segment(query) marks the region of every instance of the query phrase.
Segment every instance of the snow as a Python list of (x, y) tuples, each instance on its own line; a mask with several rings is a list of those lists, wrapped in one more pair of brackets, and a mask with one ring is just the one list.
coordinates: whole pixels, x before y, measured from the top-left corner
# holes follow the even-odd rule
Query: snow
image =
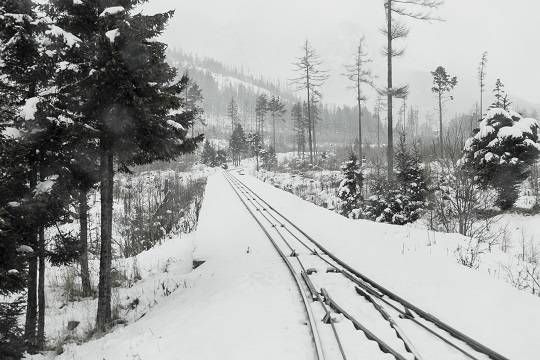
[(29, 15), (25, 14), (6, 13), (1, 15), (0, 14), (0, 19), (4, 18), (2, 17), (7, 17), (13, 19), (15, 22), (20, 23), (24, 23), (24, 21), (31, 21), (31, 17)]
[(34, 195), (37, 196), (45, 194), (49, 194), (52, 190), (52, 189), (58, 178), (58, 175), (52, 175), (42, 180), (44, 181), (39, 181), (34, 189)]
[(381, 284), (484, 344), (491, 347), (512, 359), (534, 359), (540, 351), (537, 335), (540, 331), (540, 301), (537, 297), (521, 292), (488, 274), (467, 268), (456, 263), (453, 253), (455, 246), (463, 240), (462, 235), (437, 233), (421, 229), (382, 224), (360, 220), (350, 220), (324, 209), (303, 201), (291, 194), (276, 189), (249, 176), (243, 176), (243, 180), (272, 204), (279, 208), (291, 219), (349, 264)]
[(25, 245), (20, 245), (16, 250), (17, 252), (25, 254), (26, 253), (33, 253), (34, 251), (32, 247)]
[(178, 130), (185, 131), (185, 128), (180, 124), (172, 120), (167, 120), (167, 124), (174, 128)]
[(23, 119), (27, 121), (35, 119), (35, 115), (37, 111), (37, 106), (41, 98), (37, 97), (33, 97), (26, 100), (25, 105), (21, 107), (19, 114)]
[(105, 35), (109, 40), (112, 45), (120, 34), (120, 30), (118, 29), (112, 29), (114, 30), (107, 31), (105, 34)]
[(70, 47), (78, 46), (78, 43), (82, 42), (81, 41), (78, 37), (70, 33), (55, 25), (52, 25), (49, 30), (46, 31), (46, 34), (52, 36), (62, 37), (67, 45)]
[[(121, 269), (130, 269), (135, 261), (141, 269), (142, 278), (129, 289), (120, 289), (118, 297), (123, 305), (135, 298), (141, 299), (141, 309), (136, 309), (128, 326), (118, 328), (103, 337), (81, 345), (69, 344), (56, 359), (180, 359), (185, 360), (212, 359), (313, 359), (313, 350), (303, 310), (295, 287), (286, 268), (267, 239), (244, 208), (221, 173), (209, 177), (197, 231), (188, 236), (169, 240), (162, 245), (115, 265)], [(380, 224), (361, 220), (350, 220), (248, 176), (237, 176), (337, 255), (361, 272), (425, 310), (513, 360), (535, 359), (539, 352), (540, 314), (539, 298), (519, 291), (486, 273), (469, 269), (456, 263), (453, 251), (466, 238), (457, 234), (444, 234), (411, 227)], [(92, 323), (95, 312), (95, 303), (81, 301), (62, 309), (48, 309), (55, 313), (64, 312), (52, 326), (60, 332), (66, 326), (59, 319), (66, 319), (66, 313), (79, 321)], [(344, 342), (360, 359), (387, 359), (372, 342), (359, 341), (355, 338), (344, 337)], [(370, 323), (378, 321), (372, 311), (359, 302), (351, 305), (353, 314)], [(348, 296), (342, 284), (337, 281), (328, 288), (340, 304)], [(167, 296), (156, 296), (163, 280), (167, 284), (181, 284), (178, 289)], [(521, 226), (539, 235), (539, 216)], [(428, 358), (446, 359), (439, 350), (421, 343), (423, 353), (439, 354)], [(339, 317), (336, 327), (341, 331), (351, 326), (349, 322)], [(312, 277), (315, 282), (326, 280), (331, 276), (321, 271)], [(188, 264), (193, 259), (205, 262), (193, 272)], [(388, 327), (381, 326), (375, 329), (393, 336)], [(407, 333), (406, 320), (396, 319)], [(43, 360), (45, 355), (35, 355), (27, 359)]]
[(79, 70), (79, 66), (76, 64), (71, 63), (67, 61), (62, 61), (58, 63), (58, 67), (57, 71), (71, 70), (72, 71), (76, 72)]
[[(58, 356), (57, 360), (70, 359), (86, 360), (105, 359), (216, 360), (220, 359), (297, 360), (313, 359), (312, 344), (297, 291), (286, 268), (267, 239), (250, 217), (232, 189), (221, 174), (209, 176), (205, 199), (201, 210), (198, 230), (186, 237), (195, 245), (194, 259), (205, 261), (201, 266), (189, 273), (190, 268), (169, 269), (168, 278), (183, 285), (169, 296), (162, 298), (141, 318), (125, 327), (121, 327), (99, 339), (78, 346), (73, 344), (64, 347), (64, 353)], [(153, 249), (137, 258), (141, 268), (154, 266), (165, 257), (182, 257), (181, 245), (174, 243)], [(159, 277), (148, 278), (143, 274), (143, 279), (133, 287), (144, 286), (136, 292), (152, 298), (159, 286)], [(92, 321), (95, 309), (84, 310), (76, 308), (69, 311), (81, 321)], [(26, 359), (41, 360), (46, 359), (46, 355), (34, 355)], [(238, 221), (239, 226), (231, 226), (231, 221)], [(121, 293), (120, 298), (126, 297), (126, 293)]]
[(116, 6), (112, 7), (109, 7), (104, 10), (99, 16), (102, 17), (114, 15), (121, 13), (125, 11), (125, 8), (121, 6)]
[(21, 137), (21, 133), (17, 128), (13, 127), (6, 127), (2, 132), (2, 136), (9, 138), (16, 139)]

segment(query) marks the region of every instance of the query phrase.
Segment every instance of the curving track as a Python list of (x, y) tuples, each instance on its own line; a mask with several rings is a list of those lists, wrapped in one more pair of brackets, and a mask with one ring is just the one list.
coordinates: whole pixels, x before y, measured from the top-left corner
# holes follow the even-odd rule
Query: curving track
[(316, 358), (320, 360), (340, 359), (347, 360), (359, 359), (436, 360), (441, 359), (504, 360), (508, 359), (448, 325), (373, 281), (340, 260), (271, 205), (230, 172), (224, 172), (225, 177), (241, 201), (270, 241), (287, 266), (296, 284), (304, 306), (313, 341)]

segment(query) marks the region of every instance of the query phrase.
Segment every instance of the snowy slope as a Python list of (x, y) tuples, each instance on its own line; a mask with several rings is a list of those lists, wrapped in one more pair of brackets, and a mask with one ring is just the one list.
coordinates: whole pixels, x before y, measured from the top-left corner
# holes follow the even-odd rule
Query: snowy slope
[(457, 264), (452, 253), (458, 241), (462, 240), (460, 235), (429, 232), (425, 230), (347, 219), (327, 210), (304, 201), (293, 195), (275, 188), (247, 175), (239, 177), (276, 207), (330, 250), (361, 272), (453, 326), (510, 358), (528, 360), (537, 358), (540, 351), (540, 301), (537, 297), (520, 292), (509, 285), (482, 273)]
[[(305, 317), (297, 291), (286, 268), (256, 224), (244, 208), (223, 176), (218, 173), (209, 178), (198, 229), (188, 239), (195, 245), (194, 258), (206, 262), (188, 274), (181, 268), (172, 270), (167, 276), (185, 285), (159, 301), (144, 317), (101, 338), (79, 346), (70, 345), (58, 359), (102, 360), (131, 359), (174, 359), (191, 360), (208, 359), (233, 360), (256, 359), (312, 359), (314, 354)], [(365, 274), (446, 322), (513, 360), (535, 359), (540, 352), (540, 303), (538, 298), (518, 291), (506, 284), (481, 273), (456, 264), (451, 252), (462, 238), (454, 234), (428, 233), (424, 230), (347, 219), (247, 176), (238, 176), (337, 255)], [(177, 250), (170, 246), (157, 251), (156, 262), (167, 252), (172, 257)], [(152, 263), (153, 253), (141, 257), (142, 268)], [(42, 355), (31, 358), (42, 360)]]

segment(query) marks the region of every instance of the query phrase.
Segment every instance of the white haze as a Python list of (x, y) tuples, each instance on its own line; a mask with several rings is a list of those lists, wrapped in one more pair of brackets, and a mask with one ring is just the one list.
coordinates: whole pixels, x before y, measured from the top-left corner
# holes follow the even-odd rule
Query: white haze
[[(172, 46), (181, 48), (188, 53), (212, 57), (218, 60), (283, 83), (293, 76), (291, 63), (299, 56), (301, 43), (308, 38), (320, 54), (332, 76), (323, 90), (324, 102), (339, 104), (354, 104), (354, 95), (347, 88), (347, 81), (340, 75), (343, 71), (343, 64), (349, 62), (360, 36), (365, 35), (370, 54), (374, 61), (373, 68), (378, 75), (381, 86), (386, 80), (384, 69), (385, 61), (380, 52), (385, 40), (378, 30), (384, 23), (383, 0), (199, 0), (195, 1), (151, 0), (146, 6), (149, 11), (176, 10), (176, 14), (163, 38)], [(408, 20), (411, 30), (409, 38), (405, 40), (406, 55), (396, 61), (397, 84), (402, 73), (403, 80), (411, 81), (414, 94), (417, 74), (424, 78), (420, 83), (428, 89), (416, 89), (418, 95), (411, 97), (423, 105), (434, 101), (429, 91), (429, 72), (442, 64), (451, 73), (458, 76), (461, 84), (453, 111), (467, 111), (477, 100), (477, 66), (483, 51), (488, 51), (488, 93), (498, 76), (502, 79), (510, 95), (539, 105), (540, 97), (537, 86), (540, 82), (538, 63), (540, 52), (538, 37), (540, 33), (540, 3), (535, 0), (448, 0), (436, 13), (446, 21), (426, 23)]]

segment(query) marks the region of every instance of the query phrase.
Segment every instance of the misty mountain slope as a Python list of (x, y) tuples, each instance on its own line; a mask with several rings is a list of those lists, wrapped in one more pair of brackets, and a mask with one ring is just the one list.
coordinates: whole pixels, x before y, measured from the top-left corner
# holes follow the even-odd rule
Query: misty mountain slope
[[(240, 69), (224, 64), (217, 60), (209, 58), (202, 58), (184, 53), (180, 50), (173, 50), (168, 53), (170, 63), (179, 69), (179, 73), (187, 73), (191, 79), (200, 86), (204, 98), (203, 102), (204, 116), (209, 126), (205, 128), (205, 134), (210, 138), (217, 138), (228, 139), (230, 130), (230, 123), (228, 119), (227, 110), (232, 98), (238, 104), (240, 123), (247, 131), (253, 131), (255, 120), (255, 107), (256, 97), (261, 94), (280, 97), (287, 111), (279, 125), (277, 132), (281, 145), (278, 149), (291, 146), (293, 135), (292, 122), (290, 116), (290, 110), (295, 102), (304, 101), (303, 92), (295, 92), (285, 84), (278, 81), (271, 81), (261, 76), (256, 77)], [(326, 104), (324, 95), (319, 107), (319, 118), (317, 122), (317, 131), (321, 136), (321, 143), (341, 143), (350, 144), (354, 142), (358, 133), (358, 108), (345, 105)], [(372, 144), (377, 135), (377, 121), (367, 108), (362, 108), (365, 139), (371, 139)], [(271, 126), (269, 116), (267, 116), (266, 132), (270, 131)], [(386, 135), (382, 125), (380, 129), (382, 139)]]
[(226, 114), (228, 105), (233, 97), (238, 104), (240, 112), (245, 114), (254, 110), (254, 100), (258, 94), (265, 94), (268, 96), (279, 96), (286, 102), (295, 102), (295, 97), (293, 93), (280, 84), (268, 80), (261, 77), (258, 78), (234, 67), (228, 66), (216, 60), (208, 58), (201, 58), (183, 53), (182, 51), (175, 50), (168, 53), (170, 62), (182, 72), (188, 74), (190, 78), (200, 86), (202, 90), (204, 98), (203, 106), (207, 114), (211, 116), (221, 115), (222, 116)]

